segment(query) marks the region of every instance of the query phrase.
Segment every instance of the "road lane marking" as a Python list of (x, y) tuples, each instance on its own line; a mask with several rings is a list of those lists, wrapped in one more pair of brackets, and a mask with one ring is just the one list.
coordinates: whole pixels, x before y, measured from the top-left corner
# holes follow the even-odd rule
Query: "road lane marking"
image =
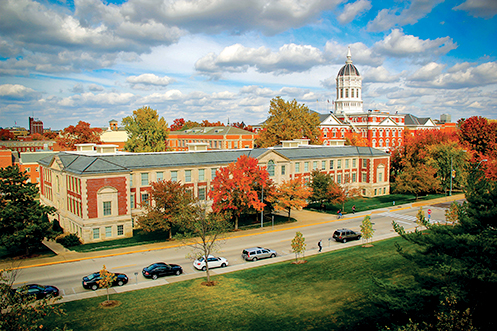
[(112, 269), (116, 269), (130, 267), (138, 265), (136, 264), (129, 264), (131, 265), (127, 265), (116, 267), (110, 268)]

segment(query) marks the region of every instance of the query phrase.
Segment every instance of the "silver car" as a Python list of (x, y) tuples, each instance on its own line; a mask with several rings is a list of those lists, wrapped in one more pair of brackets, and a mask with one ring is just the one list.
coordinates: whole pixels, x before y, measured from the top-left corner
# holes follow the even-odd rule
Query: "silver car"
[(277, 256), (277, 252), (273, 250), (265, 248), (259, 247), (253, 247), (255, 248), (250, 248), (242, 250), (242, 256), (245, 260), (250, 261), (255, 261), (259, 259), (266, 258), (272, 258)]

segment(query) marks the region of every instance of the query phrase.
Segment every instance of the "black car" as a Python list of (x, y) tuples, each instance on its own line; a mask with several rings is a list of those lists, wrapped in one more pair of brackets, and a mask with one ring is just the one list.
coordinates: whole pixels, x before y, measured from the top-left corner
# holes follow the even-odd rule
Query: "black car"
[(345, 243), (350, 240), (357, 240), (361, 238), (361, 233), (348, 229), (338, 229), (333, 233), (333, 237), (336, 241), (340, 241), (343, 243)]
[[(101, 279), (100, 272), (96, 272), (84, 277), (83, 276), (82, 284), (85, 289), (88, 289), (97, 290), (99, 287), (98, 281)], [(111, 286), (122, 286), (127, 283), (128, 283), (128, 279), (127, 275), (120, 273), (113, 273), (115, 274), (112, 274), (116, 276), (114, 281)]]
[(178, 275), (182, 274), (183, 271), (180, 265), (173, 264), (169, 264), (162, 262), (157, 262), (159, 263), (154, 263), (144, 268), (142, 271), (143, 276), (147, 278), (151, 278), (155, 280), (156, 279), (161, 276), (172, 275)]
[(27, 284), (16, 289), (15, 291), (21, 295), (32, 296), (36, 297), (37, 300), (46, 298), (50, 298), (59, 296), (59, 290), (57, 287), (48, 285), (45, 286), (37, 284)]

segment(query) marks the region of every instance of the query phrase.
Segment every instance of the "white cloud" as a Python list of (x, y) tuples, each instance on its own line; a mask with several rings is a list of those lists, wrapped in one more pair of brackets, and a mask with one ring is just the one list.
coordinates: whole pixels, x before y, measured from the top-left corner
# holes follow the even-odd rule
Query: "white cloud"
[(0, 86), (0, 100), (8, 100), (25, 101), (29, 101), (37, 99), (41, 97), (41, 93), (38, 92), (28, 87), (18, 84), (4, 84)]
[(462, 10), (468, 12), (471, 16), (476, 17), (480, 17), (484, 18), (489, 19), (497, 14), (497, 1), (493, 0), (467, 0), (459, 5), (453, 8), (453, 10)]
[(101, 86), (96, 84), (90, 84), (88, 87), (89, 91), (95, 92), (99, 92), (104, 90), (105, 89)]
[(335, 41), (328, 41), (325, 46), (324, 52), (326, 59), (333, 63), (337, 63), (345, 64), (348, 47), (350, 47), (351, 51), (352, 59), (354, 64), (374, 66), (382, 65), (385, 59), (383, 56), (375, 52), (374, 49), (367, 46), (363, 42), (358, 42), (347, 45), (339, 43)]
[(140, 86), (148, 86), (152, 85), (154, 86), (165, 87), (174, 82), (176, 80), (167, 76), (160, 77), (154, 74), (143, 74), (138, 76), (131, 76), (126, 79), (127, 82), (131, 84), (132, 88), (140, 89)]
[(411, 35), (405, 35), (401, 30), (395, 29), (381, 41), (377, 42), (373, 47), (374, 51), (383, 55), (395, 57), (406, 57), (413, 56), (420, 57), (443, 55), (453, 49), (457, 48), (450, 37), (438, 38), (434, 40), (426, 39), (428, 40), (423, 40), (418, 37)]
[(367, 0), (358, 0), (357, 2), (351, 3), (345, 5), (344, 10), (337, 18), (338, 21), (342, 24), (346, 24), (350, 22), (357, 16), (363, 14), (363, 13), (368, 11), (372, 8), (371, 1)]
[[(425, 17), (435, 6), (444, 1), (445, 0), (412, 0), (409, 7), (400, 11), (400, 8), (386, 9), (382, 9), (378, 14), (374, 20), (368, 23), (367, 30), (373, 32), (385, 31), (395, 26), (402, 26), (417, 23), (419, 19)], [(399, 4), (404, 5), (408, 4), (407, 2), (403, 1)]]
[(363, 78), (364, 82), (370, 83), (381, 82), (391, 82), (398, 81), (400, 76), (401, 75), (395, 75), (390, 73), (385, 67), (381, 66), (380, 67), (372, 68), (365, 72)]
[(64, 98), (58, 102), (58, 106), (69, 107), (82, 107), (99, 108), (105, 106), (124, 105), (129, 104), (136, 99), (136, 95), (129, 93), (106, 93), (96, 94), (89, 92), (78, 95), (74, 95), (70, 97)]

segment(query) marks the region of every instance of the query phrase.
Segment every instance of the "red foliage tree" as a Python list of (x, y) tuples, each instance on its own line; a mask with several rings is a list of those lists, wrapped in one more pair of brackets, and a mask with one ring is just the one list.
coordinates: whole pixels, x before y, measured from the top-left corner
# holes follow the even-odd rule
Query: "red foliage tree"
[(44, 137), (45, 137), (49, 140), (56, 140), (59, 135), (59, 133), (57, 132), (51, 131), (47, 131), (43, 133)]
[(65, 148), (69, 150), (74, 150), (76, 144), (87, 143), (101, 143), (100, 136), (102, 129), (98, 128), (90, 128), (90, 124), (80, 120), (76, 126), (70, 126), (64, 129), (61, 135), (57, 140), (60, 145)]
[(38, 141), (47, 140), (47, 139), (44, 135), (37, 133), (35, 133), (31, 135), (31, 139), (34, 141)]
[(230, 213), (234, 219), (235, 223), (235, 230), (238, 229), (238, 221), (241, 214), (245, 211), (252, 209), (260, 211), (264, 208), (265, 204), (260, 201), (260, 196), (255, 187), (262, 187), (266, 189), (269, 177), (267, 170), (258, 166), (258, 160), (244, 155), (238, 158), (236, 162), (230, 164), (226, 167), (219, 168), (216, 172), (216, 176), (212, 182), (212, 188), (208, 195), (213, 201), (212, 208), (214, 212)]
[(182, 130), (185, 124), (185, 120), (183, 118), (179, 118), (174, 120), (172, 125), (170, 127), (170, 131), (177, 131)]
[(252, 132), (256, 132), (256, 130), (249, 125), (245, 125), (245, 123), (243, 122), (235, 122), (230, 125), (233, 127), (239, 128), (241, 129)]
[(13, 133), (6, 129), (0, 129), (0, 140), (13, 140), (15, 138)]
[(211, 127), (222, 126), (226, 126), (221, 122), (220, 121), (214, 122), (210, 122), (207, 120), (203, 120), (201, 124), (202, 127)]

